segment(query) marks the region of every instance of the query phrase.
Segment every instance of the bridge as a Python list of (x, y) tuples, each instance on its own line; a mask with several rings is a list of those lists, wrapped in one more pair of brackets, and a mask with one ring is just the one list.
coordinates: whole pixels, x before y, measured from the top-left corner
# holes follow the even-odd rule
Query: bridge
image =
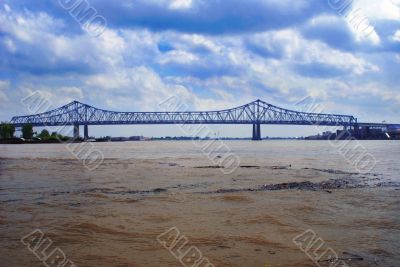
[[(356, 117), (349, 115), (326, 114), (302, 112), (281, 108), (259, 100), (237, 107), (229, 109), (213, 111), (183, 111), (147, 112), (120, 112), (101, 109), (76, 101), (55, 109), (45, 112), (37, 114), (24, 116), (16, 116), (11, 119), (11, 123), (16, 127), (20, 127), (27, 123), (33, 126), (61, 126), (72, 125), (74, 128), (74, 138), (79, 137), (79, 126), (84, 125), (84, 139), (89, 138), (88, 125), (126, 125), (149, 124), (249, 124), (253, 125), (253, 129), (252, 140), (261, 140), (261, 124), (300, 125), (334, 126), (353, 127), (357, 128), (363, 123), (358, 123)], [(372, 126), (381, 127), (388, 127), (390, 124), (375, 124)]]

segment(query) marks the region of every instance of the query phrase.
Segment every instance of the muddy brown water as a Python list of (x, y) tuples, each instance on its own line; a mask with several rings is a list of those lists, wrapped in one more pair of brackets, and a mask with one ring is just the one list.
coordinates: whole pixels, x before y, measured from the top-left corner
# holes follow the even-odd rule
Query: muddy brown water
[[(400, 197), (399, 176), (400, 142), (366, 141), (361, 143), (379, 162), (369, 173), (361, 173), (326, 141), (265, 141), (261, 142), (229, 141), (225, 142), (240, 159), (240, 167), (230, 174), (225, 174), (191, 142), (149, 142), (99, 143), (94, 145), (105, 155), (105, 160), (97, 169), (90, 171), (61, 144), (35, 145), (0, 145), (0, 266), (43, 266), (40, 260), (21, 242), (21, 238), (39, 228), (76, 266), (193, 266), (189, 262), (183, 264), (157, 241), (157, 236), (174, 226), (189, 241), (182, 251), (194, 245), (214, 266), (318, 266), (313, 260), (320, 256), (324, 249), (302, 252), (292, 239), (309, 229), (324, 241), (324, 248), (330, 248), (350, 266), (400, 266)], [(344, 180), (355, 186), (334, 188), (306, 187)], [(330, 266), (329, 262), (319, 261), (319, 266)]]

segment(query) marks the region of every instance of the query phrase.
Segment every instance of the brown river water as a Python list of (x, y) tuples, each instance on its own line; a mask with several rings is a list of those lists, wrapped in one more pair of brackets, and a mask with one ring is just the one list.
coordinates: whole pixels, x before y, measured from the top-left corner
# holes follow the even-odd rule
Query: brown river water
[[(86, 168), (81, 158), (76, 158), (64, 144), (22, 145), (0, 145), (0, 266), (52, 266), (169, 266), (337, 266), (400, 266), (400, 141), (363, 141), (359, 144), (378, 161), (364, 173), (356, 168), (349, 159), (327, 141), (223, 141), (240, 160), (240, 166), (227, 175), (197, 146), (190, 141), (150, 142), (94, 143), (95, 148), (105, 156), (104, 161), (94, 171)], [(37, 230), (53, 243), (47, 250), (32, 241), (30, 250), (24, 237)], [(324, 245), (318, 249), (318, 243), (307, 249), (292, 240), (308, 231)], [(59, 248), (66, 256), (59, 263), (46, 260), (53, 248)], [(322, 256), (326, 247), (335, 252), (340, 261), (336, 265)], [(194, 260), (190, 261), (189, 249), (202, 253)], [(168, 241), (166, 248), (159, 239)], [(161, 235), (172, 228), (168, 235)]]

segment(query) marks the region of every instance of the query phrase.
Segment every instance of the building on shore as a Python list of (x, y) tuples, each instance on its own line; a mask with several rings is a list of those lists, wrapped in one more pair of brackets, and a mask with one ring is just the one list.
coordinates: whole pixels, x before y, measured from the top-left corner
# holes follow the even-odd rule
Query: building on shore
[(110, 141), (114, 142), (118, 142), (133, 141), (144, 141), (148, 139), (142, 136), (131, 136), (129, 137), (112, 137), (111, 136)]
[(392, 126), (388, 128), (387, 134), (391, 139), (400, 140), (400, 126)]
[(338, 130), (335, 132), (324, 132), (321, 134), (305, 137), (306, 140), (344, 140), (348, 139), (353, 138), (360, 140), (400, 140), (400, 126), (392, 126), (387, 129), (378, 127), (362, 127), (358, 129), (350, 129)]

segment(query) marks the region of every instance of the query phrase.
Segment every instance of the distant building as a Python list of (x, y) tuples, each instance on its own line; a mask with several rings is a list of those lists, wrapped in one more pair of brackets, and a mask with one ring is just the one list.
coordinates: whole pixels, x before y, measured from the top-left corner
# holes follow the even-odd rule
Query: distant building
[(111, 137), (110, 141), (111, 140), (113, 142), (117, 142), (134, 141), (144, 141), (149, 139), (142, 136), (131, 136), (129, 137)]
[(390, 137), (391, 139), (395, 139), (400, 140), (400, 126), (391, 126), (390, 128), (389, 126), (387, 133)]
[(147, 139), (145, 137), (141, 136), (131, 136), (130, 138), (129, 136), (129, 141), (144, 141)]
[(336, 136), (335, 134), (329, 131), (325, 131), (327, 132), (323, 132), (322, 135), (320, 134), (312, 136), (305, 137), (306, 140), (327, 140), (333, 138), (331, 137), (335, 138)]
[(384, 140), (388, 139), (383, 129), (381, 128), (376, 128), (370, 127), (366, 126), (368, 127), (362, 127), (354, 132), (353, 130), (352, 134), (353, 134), (355, 138), (363, 140)]

